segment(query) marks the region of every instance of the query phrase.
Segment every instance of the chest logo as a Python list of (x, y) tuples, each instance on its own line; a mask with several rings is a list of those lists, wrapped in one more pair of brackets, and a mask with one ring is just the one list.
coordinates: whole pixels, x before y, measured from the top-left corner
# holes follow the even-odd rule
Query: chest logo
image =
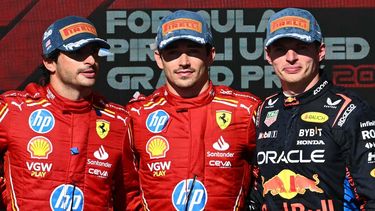
[(216, 150), (221, 151), (225, 151), (229, 149), (230, 145), (226, 142), (222, 136), (220, 136), (220, 138), (213, 144), (213, 148)]
[(224, 110), (219, 110), (217, 111), (216, 112), (216, 121), (219, 127), (223, 130), (227, 128), (231, 122), (232, 117), (232, 113), (228, 111)]
[(146, 146), (146, 152), (150, 155), (150, 159), (166, 158), (166, 153), (169, 149), (169, 144), (167, 140), (164, 137), (160, 136), (155, 136), (151, 138), (150, 138), (147, 143)]
[(275, 111), (270, 111), (268, 112), (264, 121), (264, 122), (269, 128), (277, 119), (277, 115), (278, 117), (279, 110), (273, 110)]
[(301, 115), (301, 119), (306, 122), (318, 123), (322, 123), (326, 122), (329, 118), (326, 114), (319, 112), (306, 112)]
[(104, 160), (108, 159), (109, 155), (105, 150), (103, 146), (101, 145), (99, 149), (94, 152), (94, 157), (100, 160)]
[(96, 120), (96, 131), (98, 135), (101, 139), (103, 139), (108, 135), (110, 128), (110, 122), (109, 122), (105, 120), (99, 119), (100, 120)]
[(148, 115), (146, 122), (146, 126), (149, 131), (153, 133), (160, 133), (167, 125), (168, 121), (170, 117), (169, 117), (168, 113), (163, 110), (157, 110)]
[(53, 148), (51, 143), (47, 138), (40, 136), (38, 136), (31, 139), (28, 144), (27, 149), (31, 156), (31, 158), (42, 159), (48, 159), (49, 154), (52, 152)]
[(47, 133), (51, 131), (54, 127), (55, 121), (55, 119), (52, 113), (49, 111), (45, 109), (38, 109), (31, 113), (30, 117), (29, 118), (29, 125), (32, 130), (38, 133)]

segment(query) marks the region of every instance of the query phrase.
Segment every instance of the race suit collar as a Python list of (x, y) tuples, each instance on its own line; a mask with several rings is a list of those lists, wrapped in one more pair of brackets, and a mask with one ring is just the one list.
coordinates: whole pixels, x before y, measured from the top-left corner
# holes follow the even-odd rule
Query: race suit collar
[(319, 80), (317, 84), (315, 84), (312, 88), (305, 92), (299, 95), (291, 97), (288, 97), (283, 94), (281, 95), (284, 96), (284, 106), (287, 107), (295, 106), (307, 103), (314, 100), (324, 94), (332, 84), (327, 78), (324, 74)]
[(212, 101), (215, 95), (214, 89), (212, 83), (211, 81), (208, 88), (202, 93), (198, 96), (193, 98), (183, 98), (179, 96), (175, 95), (168, 91), (167, 87), (165, 85), (163, 93), (165, 98), (168, 102), (171, 105), (176, 107), (176, 110), (194, 108), (206, 105)]
[(44, 87), (43, 86), (45, 96), (50, 102), (52, 104), (57, 107), (64, 112), (81, 113), (89, 111), (92, 109), (93, 96), (92, 94), (86, 99), (75, 101), (70, 100), (63, 97), (58, 94), (57, 93), (50, 84)]

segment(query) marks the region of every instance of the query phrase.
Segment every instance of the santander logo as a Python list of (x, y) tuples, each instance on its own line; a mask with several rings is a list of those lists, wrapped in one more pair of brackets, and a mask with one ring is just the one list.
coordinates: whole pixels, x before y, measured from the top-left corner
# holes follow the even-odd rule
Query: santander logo
[(224, 151), (228, 149), (229, 149), (230, 145), (226, 142), (222, 136), (220, 136), (220, 137), (217, 142), (216, 141), (213, 145), (213, 148), (219, 151)]

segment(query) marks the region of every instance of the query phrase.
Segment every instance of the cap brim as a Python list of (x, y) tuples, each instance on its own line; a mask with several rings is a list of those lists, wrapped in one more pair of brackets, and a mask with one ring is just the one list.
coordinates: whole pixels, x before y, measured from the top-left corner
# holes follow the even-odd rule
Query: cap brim
[(159, 49), (163, 49), (170, 44), (176, 41), (186, 39), (184, 40), (189, 40), (197, 43), (203, 45), (207, 44), (207, 42), (204, 38), (195, 36), (187, 35), (183, 35), (181, 36), (177, 36), (171, 37), (167, 39), (160, 42), (159, 47), (156, 43), (150, 44), (151, 51), (152, 50), (156, 50), (156, 46)]
[(270, 46), (273, 43), (278, 40), (282, 38), (293, 38), (302, 41), (306, 43), (311, 43), (318, 40), (313, 39), (311, 36), (299, 34), (297, 33), (285, 33), (287, 34), (282, 34), (276, 35), (266, 41), (265, 46), (266, 47)]
[(89, 38), (85, 39), (82, 39), (77, 41), (73, 43), (65, 44), (57, 48), (60, 50), (65, 51), (75, 51), (87, 45), (88, 44), (93, 43), (97, 43), (100, 48), (110, 49), (110, 45), (104, 40), (100, 38)]

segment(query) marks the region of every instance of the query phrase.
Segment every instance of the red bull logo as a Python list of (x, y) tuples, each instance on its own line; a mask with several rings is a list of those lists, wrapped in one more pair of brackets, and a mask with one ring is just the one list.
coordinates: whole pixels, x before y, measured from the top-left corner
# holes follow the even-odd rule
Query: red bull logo
[(294, 173), (293, 171), (286, 169), (281, 171), (278, 175), (276, 175), (267, 181), (264, 181), (264, 177), (262, 177), (263, 193), (263, 197), (268, 193), (272, 194), (273, 196), (278, 195), (286, 199), (290, 199), (294, 197), (298, 194), (304, 194), (308, 190), (312, 192), (322, 193), (324, 192), (318, 185), (320, 181), (317, 174), (313, 174), (313, 179), (310, 179), (302, 175)]

